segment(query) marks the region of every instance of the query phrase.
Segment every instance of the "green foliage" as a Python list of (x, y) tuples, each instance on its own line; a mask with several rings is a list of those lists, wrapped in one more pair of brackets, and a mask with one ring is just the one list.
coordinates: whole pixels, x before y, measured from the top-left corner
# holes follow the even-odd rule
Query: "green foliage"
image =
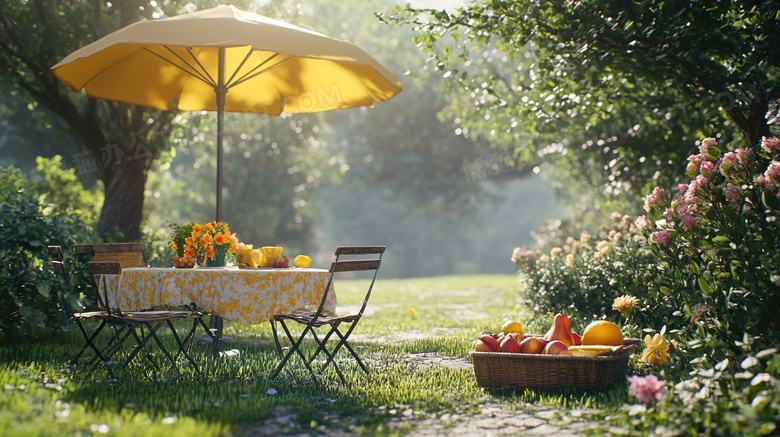
[(0, 169), (0, 192), (2, 196), (0, 207), (0, 259), (4, 260), (0, 266), (0, 330), (5, 335), (14, 335), (21, 331), (28, 331), (35, 326), (55, 327), (67, 320), (67, 310), (80, 296), (60, 295), (51, 275), (47, 245), (60, 245), (66, 248), (83, 238), (87, 233), (84, 223), (79, 217), (42, 203), (40, 199), (28, 193), (26, 180), (20, 172), (12, 167)]
[(553, 175), (562, 193), (570, 193), (574, 209), (581, 211), (583, 194), (605, 203), (610, 210), (627, 211), (651, 184), (667, 185), (681, 174), (692, 139), (713, 131), (741, 132), (752, 144), (771, 131), (767, 120), (778, 110), (780, 59), (774, 49), (780, 42), (777, 30), (778, 3), (770, 1), (725, 3), (714, 0), (693, 3), (644, 0), (625, 2), (544, 2), (516, 0), (478, 2), (453, 12), (398, 7), (383, 20), (411, 27), (419, 33), (415, 41), (432, 56), (430, 64), (441, 71), (450, 85), (451, 105), (443, 113), (475, 137), (484, 137), (496, 148), (513, 151), (517, 161), (535, 164), (539, 161), (555, 163), (557, 171)]
[(85, 190), (74, 169), (63, 169), (62, 156), (56, 155), (50, 159), (40, 156), (36, 158), (36, 172), (33, 176), (34, 182), (31, 187), (31, 191), (40, 196), (42, 202), (47, 203), (55, 214), (68, 214), (77, 216), (86, 223), (96, 224), (99, 214), (100, 207), (103, 202), (103, 195), (100, 189), (93, 191)]
[[(670, 366), (640, 368), (641, 373), (658, 373), (671, 390), (661, 403), (645, 408), (642, 419), (610, 419), (616, 423), (658, 432), (659, 423), (671, 430), (682, 429), (709, 434), (730, 435), (739, 434), (758, 435), (774, 431), (780, 406), (777, 401), (780, 328), (776, 315), (780, 283), (780, 257), (777, 253), (780, 169), (780, 140), (764, 137), (760, 147), (744, 147), (726, 152), (712, 137), (699, 142), (699, 153), (688, 157), (689, 183), (677, 185), (675, 197), (659, 186), (643, 199), (648, 216), (639, 216), (628, 229), (632, 238), (616, 238), (618, 232), (625, 232), (628, 221), (614, 212), (615, 225), (602, 228), (601, 242), (594, 247), (585, 239), (566, 238), (557, 226), (549, 231), (544, 253), (517, 248), (514, 255), (526, 285), (523, 296), (544, 311), (560, 310), (566, 303), (581, 316), (606, 317), (623, 325), (624, 333), (633, 336), (667, 330)], [(623, 293), (638, 298), (639, 305), (625, 320), (607, 306)]]
[(168, 226), (174, 231), (170, 241), (172, 249), (175, 250), (178, 257), (184, 256), (184, 247), (186, 243), (186, 239), (191, 236), (194, 226), (197, 224), (191, 221), (186, 224), (178, 223), (168, 223)]
[(690, 183), (677, 186), (678, 195), (672, 201), (660, 187), (645, 198), (645, 207), (653, 224), (646, 229), (658, 260), (659, 280), (656, 284), (683, 298), (676, 317), (681, 325), (684, 320), (695, 321), (698, 329), (712, 336), (722, 354), (740, 356), (743, 348), (736, 346), (746, 335), (754, 340), (754, 347), (761, 349), (775, 346), (780, 338), (780, 322), (775, 311), (780, 304), (780, 255), (777, 251), (780, 241), (780, 203), (777, 186), (780, 181), (780, 144), (776, 138), (765, 138), (761, 147), (748, 147), (726, 152), (711, 137), (700, 142), (700, 153), (689, 158)]

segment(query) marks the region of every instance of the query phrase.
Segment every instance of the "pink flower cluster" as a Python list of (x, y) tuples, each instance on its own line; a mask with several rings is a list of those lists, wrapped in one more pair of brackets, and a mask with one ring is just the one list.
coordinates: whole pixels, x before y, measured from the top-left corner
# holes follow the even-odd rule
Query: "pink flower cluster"
[(627, 378), (630, 384), (628, 391), (628, 394), (635, 397), (643, 403), (648, 403), (660, 400), (666, 392), (666, 388), (663, 382), (653, 375), (649, 375), (644, 377), (633, 375)]
[(517, 264), (523, 260), (530, 261), (532, 256), (532, 252), (518, 247), (514, 249), (511, 259), (512, 262)]
[(667, 246), (670, 236), (670, 230), (661, 230), (653, 233), (650, 237), (650, 242), (660, 245)]
[(763, 137), (761, 141), (761, 146), (767, 153), (774, 154), (780, 152), (780, 140), (775, 137)]
[(650, 195), (646, 196), (642, 198), (644, 202), (644, 208), (648, 213), (652, 211), (653, 207), (658, 206), (662, 203), (665, 195), (665, 190), (659, 187), (655, 187)]
[(645, 215), (641, 215), (634, 221), (634, 225), (640, 230), (650, 229), (648, 228), (652, 227), (652, 223)]
[(776, 161), (772, 161), (767, 168), (763, 176), (770, 182), (775, 185), (780, 184), (780, 162)]
[[(740, 148), (726, 153), (719, 159), (712, 149), (716, 142), (715, 138), (707, 138), (701, 141), (698, 154), (688, 156), (687, 170), (697, 175), (688, 183), (675, 186), (678, 197), (671, 202), (670, 207), (664, 208), (662, 214), (668, 220), (679, 220), (687, 232), (701, 222), (700, 211), (703, 206), (712, 201), (710, 191), (716, 188), (722, 190), (728, 202), (737, 202), (746, 197), (745, 188), (752, 182), (757, 186), (775, 194), (780, 198), (780, 162), (777, 157), (780, 152), (780, 140), (774, 137), (770, 138), (764, 137), (761, 142), (761, 148), (774, 156), (765, 171), (757, 176), (751, 181), (746, 178), (746, 174), (756, 162), (753, 150), (746, 148)], [(643, 197), (645, 211), (650, 213), (655, 209), (663, 208), (665, 190), (656, 186), (650, 195)], [(668, 230), (659, 230), (650, 236), (650, 241), (660, 245), (668, 245), (670, 234)], [(647, 217), (641, 215), (634, 223), (639, 230), (652, 229), (652, 224)], [(711, 179), (716, 170), (726, 178), (718, 187)], [(613, 213), (613, 220), (617, 220), (617, 214)]]

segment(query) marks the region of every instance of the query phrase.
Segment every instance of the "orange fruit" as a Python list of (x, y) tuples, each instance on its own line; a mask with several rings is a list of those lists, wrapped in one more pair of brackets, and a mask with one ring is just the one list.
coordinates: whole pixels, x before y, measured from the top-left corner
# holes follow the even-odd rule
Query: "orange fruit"
[(501, 329), (503, 334), (506, 335), (512, 333), (518, 333), (521, 339), (523, 335), (523, 331), (522, 327), (519, 322), (513, 321), (509, 320), (511, 321), (507, 321), (503, 324)]
[(581, 345), (598, 345), (619, 346), (624, 345), (623, 336), (619, 328), (614, 323), (604, 320), (600, 320), (590, 323), (585, 329), (581, 337)]
[(294, 260), (294, 264), (296, 267), (303, 268), (309, 267), (311, 264), (311, 259), (309, 256), (303, 255), (297, 255)]

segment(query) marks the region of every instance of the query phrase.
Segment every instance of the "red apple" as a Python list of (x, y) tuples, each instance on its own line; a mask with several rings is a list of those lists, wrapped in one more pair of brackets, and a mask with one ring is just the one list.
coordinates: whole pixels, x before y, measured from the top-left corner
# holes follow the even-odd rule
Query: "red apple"
[(480, 339), (477, 339), (475, 342), (474, 350), (480, 352), (492, 352), (492, 351), (488, 345)]
[(520, 353), (520, 347), (517, 341), (513, 336), (507, 335), (503, 339), (500, 343), (500, 348), (502, 352), (516, 353)]
[(544, 349), (544, 345), (542, 343), (543, 340), (541, 340), (535, 337), (527, 337), (519, 343), (520, 353), (534, 354), (538, 354), (542, 353)]
[(548, 343), (544, 350), (543, 354), (554, 355), (571, 355), (571, 353), (563, 342), (559, 340), (553, 340)]
[(482, 336), (478, 339), (487, 346), (490, 352), (499, 352), (501, 349), (498, 341), (492, 336), (487, 334)]
[(274, 265), (275, 268), (287, 268), (289, 265), (289, 258), (285, 256), (280, 260), (275, 262)]
[(581, 336), (575, 332), (573, 332), (571, 333), (574, 340), (574, 344), (578, 346), (581, 345)]

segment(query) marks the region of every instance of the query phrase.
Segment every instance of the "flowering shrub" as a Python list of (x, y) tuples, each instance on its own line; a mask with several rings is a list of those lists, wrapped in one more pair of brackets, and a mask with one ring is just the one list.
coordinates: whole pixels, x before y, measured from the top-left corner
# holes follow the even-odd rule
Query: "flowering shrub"
[(227, 224), (220, 222), (212, 222), (204, 225), (196, 224), (193, 226), (191, 236), (187, 238), (184, 247), (184, 255), (189, 257), (198, 256), (204, 256), (208, 259), (214, 258), (218, 252), (226, 253), (235, 253), (238, 246), (238, 239), (235, 234), (231, 234)]
[[(780, 140), (765, 137), (759, 145), (723, 152), (713, 138), (701, 140), (698, 153), (688, 157), (687, 181), (671, 189), (656, 186), (643, 200), (645, 213), (626, 226), (620, 213), (613, 213), (613, 225), (602, 228), (595, 245), (589, 235), (554, 252), (550, 248), (532, 252), (516, 248), (513, 258), (527, 287), (523, 296), (550, 311), (566, 306), (613, 318), (618, 310), (625, 319), (624, 330), (635, 336), (646, 328), (665, 326), (659, 333), (645, 335), (641, 357), (635, 355), (634, 370), (656, 372), (669, 384), (663, 385), (655, 375), (631, 377), (628, 393), (644, 403), (658, 401), (644, 410), (645, 420), (631, 422), (638, 434), (664, 432), (660, 424), (691, 433), (734, 435), (757, 435), (775, 432), (780, 406), (780, 352), (780, 318), (776, 314), (780, 304), (780, 223)], [(623, 238), (615, 242), (616, 232), (623, 232)], [(614, 304), (607, 310), (606, 301)]]
[[(647, 247), (646, 238), (633, 223), (633, 217), (615, 212), (611, 217), (611, 224), (603, 226), (598, 232), (581, 231), (577, 238), (570, 236), (558, 239), (550, 249), (548, 235), (561, 234), (560, 226), (549, 227), (546, 234), (536, 234), (537, 242), (549, 246), (544, 249), (530, 250), (516, 247), (511, 260), (517, 264), (520, 275), (522, 298), (538, 312), (578, 312), (581, 319), (607, 315), (616, 320), (624, 313), (629, 314), (637, 307), (647, 307), (647, 299), (637, 299), (648, 294), (648, 288), (655, 275), (654, 263), (656, 258)], [(660, 326), (665, 323), (662, 318), (646, 320), (646, 315), (654, 316), (654, 312), (635, 313), (631, 321), (649, 326)], [(619, 297), (625, 295), (633, 296), (624, 298), (616, 308), (610, 306)]]
[(660, 293), (681, 297), (678, 324), (691, 323), (707, 331), (720, 346), (737, 354), (743, 353), (736, 342), (744, 341), (746, 335), (757, 339), (756, 347), (763, 348), (777, 344), (780, 324), (776, 309), (780, 307), (780, 224), (777, 220), (780, 210), (780, 161), (780, 141), (776, 138), (764, 138), (759, 148), (740, 148), (726, 153), (719, 148), (715, 139), (708, 138), (701, 141), (698, 154), (688, 157), (688, 183), (678, 185), (673, 196), (657, 186), (644, 200), (645, 215), (636, 221), (647, 236), (658, 262), (659, 275), (658, 284)]

